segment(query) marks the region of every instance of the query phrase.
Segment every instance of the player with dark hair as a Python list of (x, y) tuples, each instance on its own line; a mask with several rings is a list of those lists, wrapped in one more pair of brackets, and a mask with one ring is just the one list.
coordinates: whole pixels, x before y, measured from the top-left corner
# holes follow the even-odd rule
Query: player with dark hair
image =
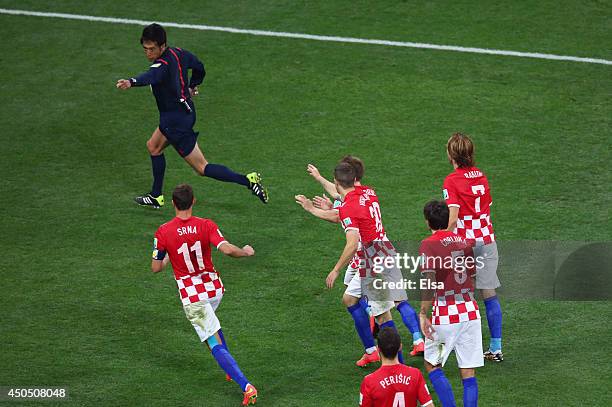
[[(445, 202), (431, 201), (424, 206), (424, 217), (432, 235), (422, 242), (419, 251), (422, 257), (421, 273), (427, 280), (427, 286), (436, 290), (423, 290), (420, 315), (421, 329), (426, 338), (424, 357), (426, 370), (443, 407), (456, 407), (455, 400), (451, 386), (442, 369), (451, 352), (455, 352), (463, 384), (463, 407), (476, 407), (478, 402), (478, 388), (474, 369), (483, 365), (481, 322), (478, 305), (474, 298), (473, 279), (478, 258), (474, 258), (471, 246), (465, 238), (447, 230), (449, 210)], [(433, 307), (431, 321), (428, 314), (433, 302)]]
[[(206, 160), (197, 142), (198, 133), (193, 130), (196, 120), (196, 110), (192, 97), (198, 95), (198, 86), (203, 82), (205, 75), (204, 65), (197, 57), (188, 51), (177, 47), (168, 47), (165, 29), (158, 24), (152, 24), (144, 28), (140, 41), (147, 57), (152, 63), (148, 71), (129, 79), (119, 79), (115, 87), (126, 90), (132, 87), (151, 86), (160, 115), (159, 124), (146, 144), (151, 157), (153, 177), (151, 192), (135, 198), (136, 204), (158, 208), (164, 205), (162, 190), (166, 164), (163, 151), (170, 143), (183, 159), (200, 175), (226, 182), (233, 182), (247, 187), (264, 203), (268, 202), (268, 191), (262, 186), (260, 173), (254, 172), (244, 175), (239, 174), (222, 165), (210, 163)], [(190, 79), (189, 69), (192, 73)]]
[(401, 348), (401, 340), (396, 330), (389, 328), (383, 328), (378, 335), (378, 348), (381, 359), (382, 365), (379, 369), (365, 377), (360, 387), (360, 407), (417, 407), (417, 400), (421, 406), (433, 407), (433, 402), (422, 373), (419, 369), (399, 363), (398, 354)]
[(469, 136), (461, 133), (454, 133), (447, 142), (447, 153), (449, 161), (455, 170), (445, 178), (443, 186), (443, 194), (450, 211), (448, 229), (467, 239), (474, 247), (474, 255), (483, 259), (482, 263), (478, 265), (476, 276), (476, 289), (480, 290), (485, 305), (488, 325), (491, 339), (489, 348), (484, 354), (486, 359), (497, 362), (503, 361), (502, 344), (502, 313), (501, 306), (495, 290), (501, 285), (497, 275), (498, 259), (498, 251), (492, 224), (490, 208), (492, 201), (488, 180), (484, 173), (475, 166), (473, 143)]
[[(316, 197), (311, 201), (302, 195), (296, 196), (296, 200), (305, 210), (322, 219), (334, 222), (339, 222), (338, 208), (342, 205), (341, 197), (335, 185), (320, 175), (319, 170), (314, 165), (308, 164), (307, 171), (335, 200), (333, 205), (327, 197)], [(344, 282), (347, 288), (343, 296), (343, 302), (353, 317), (358, 333), (360, 330), (359, 326), (363, 317), (351, 312), (355, 303), (359, 302), (366, 313), (372, 313), (368, 305), (367, 299), (362, 296), (360, 276), (356, 275), (363, 254), (360, 241), (358, 248), (345, 273)], [(424, 352), (424, 343), (421, 333), (417, 314), (407, 300), (396, 302), (395, 306), (402, 317), (402, 320), (411, 333), (413, 341), (413, 350), (409, 353), (413, 356)], [(343, 157), (339, 164), (346, 163), (353, 168), (355, 175), (353, 186), (358, 190), (374, 190), (370, 187), (361, 185), (365, 167), (363, 161), (357, 157), (350, 155)], [(365, 348), (373, 349), (367, 345), (372, 343), (369, 338), (365, 338), (360, 335)]]
[[(380, 207), (375, 191), (370, 186), (355, 186), (356, 171), (352, 165), (346, 162), (341, 162), (334, 169), (334, 183), (342, 201), (338, 209), (338, 215), (346, 237), (346, 243), (343, 251), (335, 266), (326, 278), (326, 286), (331, 289), (340, 272), (354, 256), (361, 242), (359, 270), (350, 281), (343, 297), (343, 301), (354, 320), (356, 329), (365, 348), (365, 353), (356, 364), (362, 366), (378, 361), (379, 357), (368, 323), (368, 316), (359, 300), (363, 295), (362, 290), (362, 278), (368, 277), (371, 272), (367, 265), (375, 264), (386, 257), (394, 255), (395, 250), (387, 237), (382, 223)], [(416, 315), (406, 300), (408, 295), (402, 290), (392, 295), (386, 292), (378, 298), (368, 300), (368, 304), (381, 329), (385, 327), (396, 329), (390, 311), (396, 304), (405, 303), (413, 312), (413, 317), (411, 321), (419, 331)], [(392, 278), (401, 279), (401, 274), (398, 269), (396, 274), (387, 274), (385, 278)], [(398, 357), (403, 362), (401, 351)]]
[[(302, 195), (297, 195), (295, 198), (297, 203), (301, 205), (306, 211), (319, 218), (334, 223), (339, 223), (338, 208), (342, 203), (340, 199), (336, 199), (332, 202), (324, 193), (323, 196), (316, 196), (311, 200)], [(350, 164), (355, 171), (355, 180), (354, 184), (357, 188), (361, 186), (361, 180), (364, 175), (364, 165), (362, 160), (357, 157), (351, 155), (347, 155), (340, 160), (340, 163), (344, 162)], [(339, 195), (335, 188), (335, 185), (320, 175), (318, 169), (313, 165), (309, 163), (308, 168), (309, 173), (323, 186), (326, 191), (331, 191), (330, 195), (339, 198)], [(347, 267), (344, 278), (344, 283), (346, 287), (357, 271), (359, 264), (359, 253), (360, 247), (358, 251)], [(367, 309), (367, 301), (364, 299), (362, 303)], [(332, 184), (330, 188), (328, 184)]]
[(177, 216), (171, 221), (160, 226), (155, 234), (153, 256), (151, 267), (154, 273), (160, 272), (169, 261), (171, 263), (185, 314), (195, 330), (201, 342), (206, 344), (220, 367), (226, 372), (227, 378), (235, 381), (243, 391), (243, 405), (256, 404), (257, 390), (246, 378), (229, 352), (219, 321), (215, 313), (222, 299), (225, 288), (212, 261), (211, 252), (211, 244), (224, 254), (231, 257), (253, 256), (255, 253), (252, 247), (248, 245), (240, 248), (228, 242), (212, 220), (192, 216), (192, 208), (196, 201), (191, 186), (182, 183), (174, 189), (172, 201)]

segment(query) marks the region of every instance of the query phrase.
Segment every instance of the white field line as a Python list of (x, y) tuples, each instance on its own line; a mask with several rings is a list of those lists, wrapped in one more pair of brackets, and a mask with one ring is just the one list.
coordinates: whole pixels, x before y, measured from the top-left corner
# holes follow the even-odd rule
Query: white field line
[[(470, 53), (509, 56), (550, 60), (579, 62), (597, 64), (612, 65), (611, 60), (540, 53), (503, 50), (422, 43), (344, 37), (316, 35), (299, 33), (280, 32), (259, 30), (243, 29), (228, 27), (177, 23), (173, 22), (158, 22), (161, 26), (208, 31), (216, 31), (249, 35), (301, 39), (321, 41), (389, 46), (437, 50)], [(32, 11), (0, 8), (0, 14), (44, 17), (112, 23), (144, 26), (149, 24), (153, 21), (72, 14)]]

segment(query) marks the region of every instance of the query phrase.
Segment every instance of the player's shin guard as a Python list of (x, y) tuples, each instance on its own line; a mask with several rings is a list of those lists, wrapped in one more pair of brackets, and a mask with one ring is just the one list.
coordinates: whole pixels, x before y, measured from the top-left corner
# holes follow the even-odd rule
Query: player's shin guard
[(220, 181), (236, 183), (247, 187), (249, 186), (249, 182), (246, 176), (234, 172), (230, 169), (222, 165), (209, 163), (204, 167), (204, 171), (203, 175), (207, 177), (213, 178)]
[(397, 309), (402, 317), (402, 320), (406, 326), (412, 334), (413, 338), (413, 343), (417, 343), (422, 340), (422, 335), (420, 331), (420, 327), (418, 315), (407, 301), (402, 301), (397, 305)]
[(456, 407), (456, 404), (452, 388), (449, 381), (445, 376), (443, 370), (438, 368), (433, 370), (429, 373), (429, 377), (434, 389), (437, 394), (440, 401), (443, 407)]
[(217, 345), (213, 347), (211, 352), (213, 356), (221, 368), (241, 387), (242, 391), (245, 391), (247, 386), (249, 383), (245, 376), (239, 368), (237, 363), (228, 351), (221, 344), (217, 344)]
[(501, 351), (502, 333), (502, 313), (500, 304), (497, 295), (484, 300), (486, 311), (488, 325), (490, 332), (491, 340), (489, 349), (493, 352)]
[(462, 379), (464, 391), (463, 398), (464, 407), (477, 407), (478, 403), (478, 387), (476, 377), (470, 377), (472, 378)]
[(151, 196), (156, 197), (162, 195), (162, 191), (164, 175), (165, 174), (166, 162), (164, 154), (155, 156), (151, 155), (152, 170), (153, 176), (153, 182), (151, 190)]
[[(393, 320), (392, 320), (385, 322), (379, 326), (381, 330), (387, 327), (389, 327), (395, 330), (399, 335), (399, 331), (398, 333), (397, 328)], [(398, 352), (398, 360), (401, 364), (405, 364), (404, 363), (403, 353), (401, 349)]]
[(370, 329), (369, 321), (369, 317), (367, 313), (359, 303), (358, 303), (346, 308), (351, 315), (354, 321), (355, 327), (358, 334), (367, 353), (373, 352), (376, 348), (374, 340), (372, 333)]

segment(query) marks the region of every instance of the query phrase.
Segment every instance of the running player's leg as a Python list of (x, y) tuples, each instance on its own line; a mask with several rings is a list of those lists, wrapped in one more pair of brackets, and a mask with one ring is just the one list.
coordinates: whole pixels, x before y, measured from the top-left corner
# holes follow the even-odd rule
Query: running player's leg
[[(376, 320), (380, 327), (380, 329), (384, 329), (385, 327), (389, 327), (393, 329), (399, 333), (391, 315), (390, 309), (387, 310), (377, 315), (379, 307), (378, 307), (376, 302), (373, 302), (373, 311), (376, 316)], [(403, 352), (400, 346), (400, 350), (398, 352), (398, 359), (400, 363), (404, 364)]]
[(146, 144), (148, 150), (151, 158), (153, 181), (150, 193), (135, 198), (135, 201), (139, 204), (145, 206), (160, 207), (164, 205), (164, 200), (162, 192), (166, 163), (163, 151), (168, 144), (168, 142), (158, 126), (147, 141)]
[[(372, 314), (371, 315), (371, 310), (369, 306), (367, 301), (367, 297), (359, 297), (359, 303), (364, 310), (369, 316), (370, 328), (375, 338), (377, 333), (376, 331), (377, 325), (375, 325), (375, 320)], [(345, 272), (344, 281), (345, 288), (349, 288), (348, 287), (351, 281), (355, 275), (358, 271), (352, 264), (349, 264)]]
[(464, 388), (463, 397), (465, 407), (475, 407), (478, 403), (478, 386), (475, 373), (475, 369), (484, 365), (481, 320), (477, 319), (460, 323), (461, 327), (461, 331), (458, 336), (454, 349)]
[(420, 324), (418, 316), (411, 305), (405, 300), (400, 302), (396, 302), (396, 308), (400, 314), (403, 322), (412, 334), (413, 344), (413, 348), (411, 355), (415, 355), (423, 352), (424, 346), (423, 338), (420, 329)]
[(347, 287), (343, 296), (343, 303), (354, 320), (355, 328), (361, 340), (365, 350), (364, 355), (356, 362), (357, 366), (363, 367), (370, 363), (378, 362), (380, 360), (371, 328), (369, 319), (369, 315), (360, 300), (362, 296), (361, 285), (361, 279), (358, 271), (349, 282)]
[(485, 355), (488, 360), (492, 360), (498, 362), (503, 361), (502, 344), (502, 312), (500, 303), (496, 294), (496, 289), (501, 285), (497, 275), (498, 255), (496, 241), (486, 245), (474, 248), (474, 254), (476, 258), (480, 258), (482, 262), (477, 262), (476, 279), (476, 288), (480, 290), (485, 304), (488, 325), (491, 339), (489, 348)]
[(218, 164), (208, 163), (201, 150), (196, 142), (192, 149), (188, 154), (184, 156), (185, 161), (200, 175), (212, 178), (221, 181), (235, 183), (247, 187), (265, 203), (267, 203), (268, 197), (266, 189), (261, 184), (261, 176), (255, 172), (246, 175), (238, 174), (225, 166)]
[(476, 407), (478, 404), (478, 387), (477, 380), (475, 374), (475, 369), (466, 369), (460, 368), (460, 372), (463, 386), (464, 390), (463, 397), (463, 407)]
[(355, 328), (362, 343), (366, 354), (373, 354), (376, 350), (375, 341), (371, 329), (369, 321), (369, 316), (364, 308), (360, 303), (360, 294), (356, 295), (352, 289), (353, 285), (349, 284), (343, 296), (343, 303), (354, 321)]
[(455, 397), (450, 383), (445, 375), (441, 365), (432, 365), (426, 359), (424, 364), (430, 380), (439, 399), (443, 407), (456, 407)]
[[(213, 310), (216, 314), (217, 309), (219, 306), (223, 297), (222, 293), (221, 295), (217, 295), (213, 298), (209, 300), (209, 304), (210, 303)], [(225, 347), (225, 349), (229, 351), (221, 328), (219, 328), (217, 332), (221, 340), (221, 344)]]
[[(218, 306), (219, 306), (222, 299), (223, 295), (217, 295), (217, 296), (213, 298), (209, 301), (212, 307), (215, 312), (216, 313)], [(218, 328), (217, 335), (218, 335), (220, 340), (221, 340), (221, 344), (225, 349), (225, 350), (229, 352), (229, 351), (223, 332), (221, 327)], [(230, 375), (226, 373), (226, 379), (227, 381), (231, 381), (232, 379)]]
[(222, 341), (218, 333), (220, 328), (220, 323), (214, 311), (213, 307), (209, 301), (201, 301), (183, 305), (184, 310), (187, 317), (196, 331), (201, 341), (207, 345), (218, 364), (241, 388), (245, 395), (245, 400), (247, 400), (247, 394), (254, 393), (254, 399), (257, 395), (257, 391), (248, 381), (235, 360), (222, 344)]

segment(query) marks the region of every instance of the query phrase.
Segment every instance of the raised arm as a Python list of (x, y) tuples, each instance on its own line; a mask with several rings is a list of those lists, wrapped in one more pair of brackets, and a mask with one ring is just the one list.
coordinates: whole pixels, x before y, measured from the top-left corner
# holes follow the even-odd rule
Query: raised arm
[(318, 182), (319, 182), (326, 192), (334, 199), (340, 199), (340, 195), (337, 190), (334, 183), (331, 182), (322, 176), (321, 176), (317, 167), (308, 163), (307, 170), (312, 177)]
[(150, 85), (154, 85), (160, 83), (167, 71), (167, 63), (160, 60), (157, 60), (150, 66), (149, 70), (135, 77), (128, 79), (121, 79), (117, 81), (116, 87), (123, 90), (128, 89), (131, 87), (136, 87)]

